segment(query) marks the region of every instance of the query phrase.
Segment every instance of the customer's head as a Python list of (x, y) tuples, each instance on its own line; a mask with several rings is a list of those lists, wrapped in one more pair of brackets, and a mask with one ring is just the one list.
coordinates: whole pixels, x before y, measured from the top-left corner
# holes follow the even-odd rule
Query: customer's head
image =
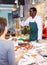
[(6, 24), (7, 26), (7, 22), (6, 18), (0, 17), (0, 36), (3, 36), (1, 35), (5, 32)]
[(37, 13), (37, 9), (35, 7), (31, 7), (33, 8), (30, 8), (29, 13), (30, 11), (30, 15), (33, 19), (35, 17)]

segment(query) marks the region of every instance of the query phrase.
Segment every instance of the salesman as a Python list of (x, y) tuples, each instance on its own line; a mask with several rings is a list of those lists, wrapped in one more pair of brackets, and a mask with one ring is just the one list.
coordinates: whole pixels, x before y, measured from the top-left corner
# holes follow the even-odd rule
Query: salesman
[(41, 17), (37, 15), (37, 9), (35, 7), (31, 7), (33, 8), (30, 8), (29, 13), (30, 13), (30, 17), (28, 18), (27, 19), (25, 22), (20, 22), (21, 27), (22, 25), (25, 26), (30, 26), (30, 41), (39, 40), (43, 39), (42, 38), (42, 18)]

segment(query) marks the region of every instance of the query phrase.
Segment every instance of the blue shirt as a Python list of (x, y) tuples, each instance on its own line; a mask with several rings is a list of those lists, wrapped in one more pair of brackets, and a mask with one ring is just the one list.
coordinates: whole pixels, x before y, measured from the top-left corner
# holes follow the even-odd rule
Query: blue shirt
[(14, 53), (14, 49), (13, 42), (12, 41), (0, 40), (0, 65), (18, 65), (17, 61), (16, 61)]

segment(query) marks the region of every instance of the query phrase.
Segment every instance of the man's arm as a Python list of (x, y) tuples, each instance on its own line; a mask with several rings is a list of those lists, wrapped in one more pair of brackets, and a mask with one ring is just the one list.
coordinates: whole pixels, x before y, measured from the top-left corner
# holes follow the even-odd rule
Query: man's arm
[(43, 22), (41, 17), (40, 16), (37, 22), (38, 22), (38, 40), (42, 40), (42, 22)]
[(29, 19), (29, 17), (26, 21), (22, 21), (21, 23), (21, 21), (19, 22), (20, 26), (29, 26), (29, 21), (30, 23)]

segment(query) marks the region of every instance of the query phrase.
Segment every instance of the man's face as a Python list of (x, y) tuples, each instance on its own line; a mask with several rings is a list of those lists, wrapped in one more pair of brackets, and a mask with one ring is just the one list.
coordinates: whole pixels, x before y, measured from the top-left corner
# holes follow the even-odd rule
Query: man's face
[(34, 9), (30, 9), (30, 16), (35, 17), (36, 13), (37, 12), (32, 10)]

